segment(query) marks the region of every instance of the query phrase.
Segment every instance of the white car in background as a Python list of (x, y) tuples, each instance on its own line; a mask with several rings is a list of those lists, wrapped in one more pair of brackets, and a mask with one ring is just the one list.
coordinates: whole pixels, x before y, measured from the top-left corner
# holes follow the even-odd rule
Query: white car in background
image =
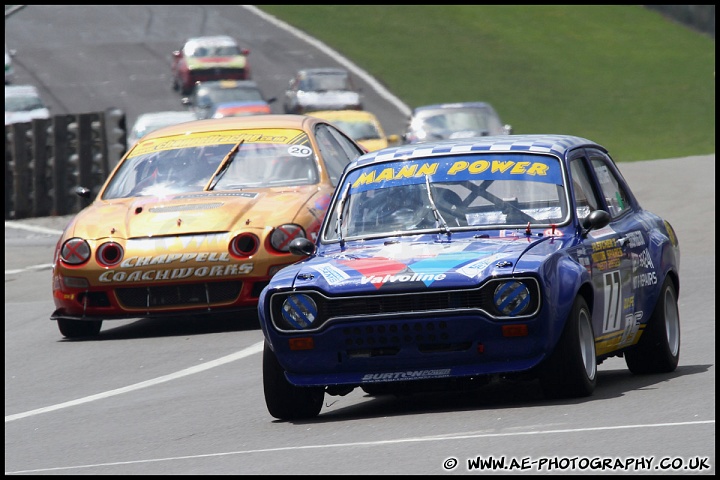
[(127, 137), (127, 149), (131, 148), (138, 140), (146, 134), (165, 126), (173, 125), (197, 119), (195, 113), (187, 110), (181, 111), (163, 111), (141, 114), (128, 132)]
[(49, 109), (41, 98), (38, 90), (35, 86), (29, 85), (5, 85), (5, 125), (17, 123), (31, 122), (34, 119), (46, 119), (50, 118), (50, 114)]
[(5, 85), (8, 85), (12, 83), (14, 79), (14, 68), (12, 62), (12, 58), (15, 54), (15, 50), (8, 50), (7, 45), (5, 45)]
[(403, 141), (407, 144), (441, 140), (512, 134), (513, 130), (511, 125), (503, 123), (493, 106), (487, 102), (471, 101), (470, 102), (448, 103), (420, 106), (413, 109), (406, 131), (403, 135)]
[(355, 85), (349, 72), (343, 68), (310, 68), (299, 70), (290, 80), (284, 98), (283, 112), (293, 114), (304, 114), (311, 111), (336, 110), (363, 110), (362, 96), (360, 91)]

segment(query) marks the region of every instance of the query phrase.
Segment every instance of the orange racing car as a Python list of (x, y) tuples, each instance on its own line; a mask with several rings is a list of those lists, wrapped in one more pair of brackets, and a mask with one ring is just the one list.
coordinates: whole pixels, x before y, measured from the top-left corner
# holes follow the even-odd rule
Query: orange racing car
[[(278, 270), (303, 258), (288, 251), (291, 240), (304, 237), (315, 240), (331, 196), (345, 165), (364, 152), (363, 148), (327, 121), (302, 115), (259, 115), (194, 121), (159, 129), (143, 137), (124, 155), (92, 202), (69, 222), (57, 244), (53, 262), (52, 293), (56, 309), (51, 315), (63, 336), (70, 338), (98, 335), (105, 319), (142, 318), (220, 313), (256, 307), (261, 290)], [(89, 189), (78, 189), (89, 197)]]

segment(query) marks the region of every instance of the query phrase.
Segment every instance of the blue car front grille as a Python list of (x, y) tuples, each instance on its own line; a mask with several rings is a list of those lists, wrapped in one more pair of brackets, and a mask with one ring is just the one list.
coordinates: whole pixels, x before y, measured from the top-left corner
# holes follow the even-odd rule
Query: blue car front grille
[[(495, 284), (510, 279), (494, 279), (477, 288), (461, 290), (420, 291), (409, 293), (368, 294), (355, 296), (329, 297), (316, 291), (298, 291), (274, 293), (271, 299), (271, 319), (275, 329), (281, 332), (302, 332), (317, 331), (336, 320), (345, 320), (355, 318), (388, 318), (390, 322), (387, 329), (398, 329), (394, 332), (389, 331), (378, 337), (378, 341), (412, 333), (402, 330), (410, 327), (402, 326), (402, 318), (419, 318), (437, 316), (438, 311), (445, 315), (464, 315), (471, 311), (483, 314), (490, 318), (502, 320), (511, 319), (516, 320), (533, 316), (540, 310), (540, 297), (539, 284), (533, 277), (511, 279), (525, 284), (531, 293), (528, 306), (525, 314), (512, 317), (503, 316), (494, 305)], [(303, 328), (296, 328), (283, 319), (283, 304), (288, 295), (304, 295), (310, 296), (317, 307), (316, 318)], [(442, 333), (442, 323), (427, 324), (428, 334), (432, 331), (434, 336)], [(415, 324), (412, 329), (420, 328)]]

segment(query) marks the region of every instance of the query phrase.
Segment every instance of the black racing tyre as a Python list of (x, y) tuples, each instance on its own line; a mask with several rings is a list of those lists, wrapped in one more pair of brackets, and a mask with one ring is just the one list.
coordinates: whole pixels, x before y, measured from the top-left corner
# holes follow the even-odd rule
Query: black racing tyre
[(102, 321), (84, 321), (64, 319), (57, 319), (57, 322), (60, 333), (65, 337), (71, 339), (76, 338), (97, 336), (102, 328)]
[(637, 344), (624, 353), (626, 364), (630, 371), (634, 374), (665, 373), (674, 371), (678, 365), (680, 350), (680, 322), (677, 298), (677, 291), (671, 278), (667, 277), (663, 284), (657, 303)]
[(263, 384), (265, 400), (268, 411), (274, 417), (281, 420), (293, 420), (314, 418), (319, 415), (324, 400), (324, 387), (299, 387), (291, 384), (285, 376), (285, 372), (279, 363), (274, 353), (266, 342), (263, 351)]
[(597, 381), (597, 362), (591, 313), (583, 296), (577, 296), (565, 325), (564, 330), (553, 352), (542, 364), (540, 370), (540, 384), (544, 395), (548, 398), (569, 398), (590, 396), (594, 391)]

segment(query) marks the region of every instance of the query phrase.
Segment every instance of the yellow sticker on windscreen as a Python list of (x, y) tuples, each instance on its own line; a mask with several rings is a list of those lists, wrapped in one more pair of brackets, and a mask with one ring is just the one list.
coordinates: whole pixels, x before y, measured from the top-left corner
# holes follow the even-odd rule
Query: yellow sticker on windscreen
[(301, 130), (291, 129), (250, 129), (246, 130), (235, 130), (181, 134), (159, 138), (141, 140), (130, 153), (129, 157), (160, 151), (186, 148), (199, 147), (210, 145), (234, 145), (240, 142), (247, 144), (254, 143), (299, 145), (308, 143), (307, 134)]

